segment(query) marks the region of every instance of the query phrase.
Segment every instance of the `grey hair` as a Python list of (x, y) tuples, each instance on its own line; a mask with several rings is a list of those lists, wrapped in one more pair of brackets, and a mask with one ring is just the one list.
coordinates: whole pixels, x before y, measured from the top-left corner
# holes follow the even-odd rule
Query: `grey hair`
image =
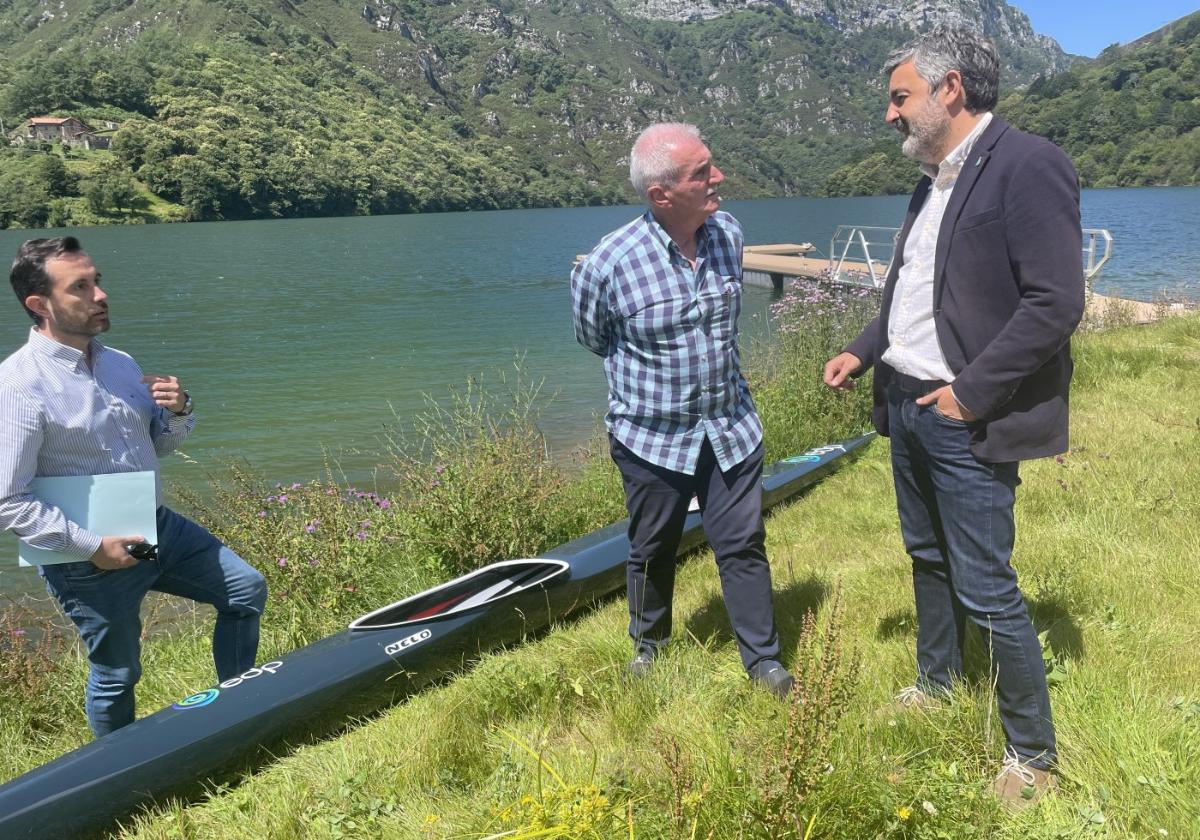
[(647, 198), (649, 189), (656, 185), (671, 187), (677, 183), (681, 173), (671, 154), (683, 138), (700, 139), (700, 131), (696, 126), (684, 123), (657, 123), (649, 126), (640, 133), (634, 143), (630, 155), (630, 181), (640, 197)]
[(917, 73), (929, 84), (931, 93), (940, 86), (948, 72), (955, 70), (961, 75), (967, 110), (974, 114), (994, 109), (998, 101), (1000, 66), (998, 54), (993, 43), (978, 32), (965, 28), (941, 26), (921, 35), (889, 55), (884, 68), (885, 75), (890, 75), (899, 65), (912, 61)]

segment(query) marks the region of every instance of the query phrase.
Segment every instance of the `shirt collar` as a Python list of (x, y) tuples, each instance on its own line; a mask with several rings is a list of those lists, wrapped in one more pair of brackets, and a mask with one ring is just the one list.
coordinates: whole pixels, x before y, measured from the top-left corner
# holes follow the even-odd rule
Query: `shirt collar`
[[(43, 334), (35, 327), (31, 327), (30, 334), (27, 344), (35, 352), (43, 356), (54, 360), (71, 370), (85, 364), (84, 353), (74, 348), (61, 343)], [(89, 347), (93, 366), (105, 348), (97, 339), (91, 339)]]
[(961, 168), (963, 163), (969, 156), (976, 142), (993, 118), (992, 112), (986, 112), (969, 134), (946, 157), (937, 167), (924, 163), (920, 165), (921, 171), (932, 179), (937, 180), (939, 176), (945, 176), (957, 173)]
[[(648, 209), (642, 218), (651, 234), (662, 246), (669, 257), (673, 253), (679, 253), (679, 247)], [(711, 214), (697, 230), (697, 256), (708, 252), (708, 245), (711, 240), (713, 227), (716, 224)]]

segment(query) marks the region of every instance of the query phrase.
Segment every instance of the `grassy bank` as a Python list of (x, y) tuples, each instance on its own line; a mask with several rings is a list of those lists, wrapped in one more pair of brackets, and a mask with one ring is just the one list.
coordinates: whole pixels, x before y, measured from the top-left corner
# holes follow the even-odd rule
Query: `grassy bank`
[[(633, 683), (626, 677), (625, 607), (620, 599), (517, 649), (483, 658), (470, 672), (331, 739), (306, 746), (190, 805), (168, 805), (127, 825), (122, 837), (487, 837), (806, 837), (1200, 837), (1200, 617), (1195, 566), (1200, 533), (1200, 318), (1192, 317), (1079, 337), (1071, 451), (1065, 456), (1024, 465), (1018, 500), (1017, 566), (1046, 645), (1064, 774), (1063, 793), (1024, 815), (1003, 814), (985, 792), (1004, 745), (978, 648), (952, 707), (907, 718), (878, 711), (912, 677), (914, 624), (908, 568), (896, 522), (885, 441), (769, 521), (769, 541), (786, 662), (803, 676), (803, 703), (787, 707), (747, 685), (730, 637), (710, 554), (700, 554), (681, 568), (676, 605), (676, 640), (651, 678)], [(38, 712), (1, 683), (0, 776), (8, 778), (82, 740), (80, 663), (55, 666), (52, 686), (32, 689), (58, 705)], [(149, 648), (139, 703), (148, 712), (205, 684), (205, 627)], [(781, 361), (772, 383), (791, 376), (795, 387), (758, 387), (772, 436), (807, 418), (813, 345), (794, 368)], [(376, 556), (392, 556), (417, 525), (385, 525), (386, 510), (370, 499), (375, 511), (338, 527), (368, 522)], [(454, 474), (453, 446), (431, 460), (411, 459), (414, 480), (451, 513), (460, 502), (428, 485)], [(273, 600), (268, 646), (281, 647), (319, 629), (297, 630), (284, 605)], [(830, 409), (793, 434), (823, 434), (859, 410), (824, 398)], [(601, 461), (585, 499), (620, 503)], [(565, 481), (560, 499), (569, 506), (578, 486)], [(309, 508), (279, 536), (317, 517)], [(245, 520), (269, 508), (248, 506)], [(430, 575), (444, 560), (429, 556)]]

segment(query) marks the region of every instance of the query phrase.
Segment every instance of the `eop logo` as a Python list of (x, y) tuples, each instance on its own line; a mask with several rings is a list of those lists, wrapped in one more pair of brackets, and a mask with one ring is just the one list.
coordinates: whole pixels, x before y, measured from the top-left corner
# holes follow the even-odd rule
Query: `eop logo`
[(430, 629), (426, 628), (410, 636), (392, 643), (385, 647), (385, 653), (389, 655), (394, 655), (406, 649), (429, 639), (432, 634)]
[(220, 683), (218, 688), (211, 688), (191, 695), (174, 704), (173, 708), (182, 710), (201, 708), (210, 704), (216, 700), (220, 694), (220, 689), (230, 689), (239, 685), (248, 680), (256, 678), (265, 674), (274, 674), (282, 665), (282, 661), (273, 661), (251, 669), (238, 676)]
[(223, 689), (227, 689), (235, 687), (248, 680), (256, 678), (265, 674), (273, 674), (284, 664), (280, 661), (273, 661), (251, 669), (238, 676), (220, 683), (219, 687)]

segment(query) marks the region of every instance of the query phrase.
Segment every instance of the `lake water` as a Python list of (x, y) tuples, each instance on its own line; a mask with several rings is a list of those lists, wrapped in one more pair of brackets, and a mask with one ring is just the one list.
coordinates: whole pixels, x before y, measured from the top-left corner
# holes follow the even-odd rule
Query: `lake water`
[[(604, 409), (605, 389), (600, 362), (576, 345), (570, 325), (568, 276), (573, 257), (640, 211), (632, 206), (373, 217), (75, 229), (100, 269), (110, 297), (113, 328), (103, 340), (132, 354), (147, 372), (175, 373), (196, 398), (198, 424), (184, 451), (163, 463), (168, 485), (202, 488), (227, 458), (244, 458), (272, 481), (301, 481), (321, 475), (327, 451), (351, 480), (367, 486), (376, 480), (380, 435), (423, 408), (425, 394), (444, 399), (448, 389), (482, 373), (485, 385), (521, 357), (523, 370), (553, 398), (542, 410), (542, 426), (555, 449), (563, 452), (590, 435)], [(1082, 201), (1084, 227), (1108, 227), (1115, 239), (1114, 257), (1096, 281), (1099, 292), (1149, 300), (1158, 289), (1186, 287), (1200, 297), (1200, 188), (1085, 190)], [(895, 197), (729, 201), (724, 206), (740, 218), (749, 243), (811, 241), (824, 256), (837, 224), (897, 226), (908, 197)], [(24, 341), (30, 323), (15, 299), (0, 307), (0, 347), (5, 355)], [(770, 292), (749, 288), (742, 326), (749, 338), (766, 336)], [(0, 252), (6, 263), (22, 240), (52, 231), (0, 231)], [(35, 578), (29, 571), (9, 572), (0, 558), (0, 591), (26, 588), (11, 577)], [(7, 558), (16, 553), (13, 539), (5, 534), (0, 553)]]

